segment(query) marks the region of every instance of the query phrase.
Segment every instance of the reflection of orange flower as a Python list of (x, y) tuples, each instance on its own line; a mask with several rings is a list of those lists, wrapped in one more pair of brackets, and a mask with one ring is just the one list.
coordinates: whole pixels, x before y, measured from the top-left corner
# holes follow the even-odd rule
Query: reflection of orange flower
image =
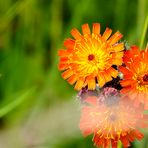
[(117, 43), (118, 41), (122, 36), (120, 32), (116, 32), (113, 36), (110, 37), (112, 30), (108, 28), (107, 27), (105, 31), (102, 36), (100, 33), (100, 25), (99, 23), (98, 23), (93, 24), (92, 34), (88, 25), (89, 24), (84, 24), (82, 27), (83, 36), (77, 29), (72, 29), (71, 33), (75, 40), (71, 39), (67, 39), (64, 43), (66, 50), (59, 50), (60, 61), (59, 64), (59, 70), (64, 71), (61, 76), (65, 79), (68, 79), (68, 82), (73, 85), (75, 82), (75, 89), (79, 90), (87, 85), (89, 90), (94, 90), (96, 86), (96, 79), (98, 82), (100, 87), (101, 87), (107, 82), (112, 80), (112, 77), (117, 77), (118, 73), (112, 66), (113, 65), (117, 65), (117, 66), (122, 64), (123, 48), (123, 43)]
[(146, 121), (147, 119), (146, 115), (142, 114), (144, 108), (140, 107), (138, 109), (134, 107), (130, 101), (126, 102), (125, 103), (126, 99), (119, 100), (119, 103), (115, 104), (110, 104), (109, 106), (105, 104), (99, 104), (99, 98), (95, 97), (90, 97), (92, 98), (87, 98), (86, 101), (87, 105), (83, 106), (82, 111), (82, 113), (80, 121), (80, 128), (84, 136), (85, 136), (89, 135), (93, 133), (94, 135), (94, 139), (93, 137), (94, 144), (98, 147), (106, 148), (110, 147), (111, 144), (113, 148), (117, 148), (118, 141), (121, 141), (124, 147), (126, 147), (130, 146), (130, 142), (132, 142), (136, 139), (140, 140), (143, 138), (143, 134), (136, 128), (146, 127), (147, 125)]
[(147, 109), (148, 107), (148, 49), (139, 51), (138, 47), (134, 46), (129, 49), (131, 50), (126, 51), (123, 59), (126, 66), (127, 67), (122, 66), (120, 67), (120, 71), (122, 72), (124, 77), (122, 81), (121, 79), (121, 84), (123, 87), (124, 88), (120, 91), (123, 93), (128, 93), (130, 98), (134, 100), (135, 101), (135, 105), (138, 106), (140, 102), (144, 104)]

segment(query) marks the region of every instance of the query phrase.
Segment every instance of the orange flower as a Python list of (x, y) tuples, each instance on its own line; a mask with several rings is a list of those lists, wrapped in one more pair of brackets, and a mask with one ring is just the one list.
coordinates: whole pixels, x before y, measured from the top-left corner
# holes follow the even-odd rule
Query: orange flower
[(119, 68), (120, 70), (123, 74), (124, 79), (120, 82), (123, 87), (124, 88), (120, 91), (123, 93), (128, 93), (130, 98), (133, 100), (134, 100), (136, 106), (138, 106), (140, 102), (141, 103), (145, 105), (145, 108), (148, 108), (148, 48), (145, 49), (140, 51), (137, 46), (132, 46), (130, 50), (126, 51), (123, 59), (126, 66), (122, 66)]
[[(147, 127), (147, 116), (143, 114), (143, 109), (141, 105), (138, 109), (134, 107), (130, 101), (125, 101), (126, 99), (117, 98), (119, 102), (114, 104), (110, 103), (110, 98), (109, 98), (103, 103), (99, 104), (99, 98), (95, 97), (91, 97), (86, 99), (86, 101), (87, 105), (83, 106), (82, 111), (82, 113), (80, 121), (80, 128), (84, 136), (85, 136), (89, 135), (93, 133), (94, 135), (93, 139), (94, 143), (97, 147), (108, 148), (109, 148), (111, 144), (112, 148), (117, 148), (118, 141), (121, 141), (124, 147), (126, 147), (130, 146), (130, 142), (132, 142), (136, 139), (141, 140), (144, 135), (137, 129), (143, 127)], [(107, 100), (107, 105), (106, 103)]]
[(118, 73), (118, 71), (113, 68), (112, 65), (117, 65), (117, 66), (122, 64), (122, 59), (124, 46), (123, 43), (118, 43), (119, 39), (123, 38), (120, 32), (116, 32), (115, 34), (110, 37), (112, 30), (108, 28), (107, 27), (105, 31), (102, 36), (100, 33), (100, 24), (98, 23), (94, 23), (92, 29), (92, 34), (88, 25), (89, 24), (86, 24), (82, 25), (82, 29), (83, 35), (76, 29), (72, 29), (71, 33), (74, 38), (75, 39), (67, 39), (64, 43), (65, 48), (66, 46), (66, 50), (63, 49), (59, 50), (60, 61), (59, 64), (59, 70), (64, 71), (61, 76), (68, 81), (71, 85), (75, 84), (75, 89), (79, 90), (83, 87), (88, 86), (89, 91), (90, 90), (94, 90), (96, 86), (96, 81), (98, 82), (100, 87), (101, 87), (107, 82), (112, 80), (112, 77), (117, 77)]

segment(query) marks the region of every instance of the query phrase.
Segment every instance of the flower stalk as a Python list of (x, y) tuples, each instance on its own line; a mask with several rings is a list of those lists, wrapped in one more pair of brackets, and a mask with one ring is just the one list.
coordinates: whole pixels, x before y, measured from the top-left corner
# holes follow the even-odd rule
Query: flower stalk
[[(140, 48), (143, 49), (144, 44), (146, 36), (146, 34), (148, 30), (148, 13), (147, 15), (144, 23), (144, 27), (143, 30), (140, 44)], [(145, 44), (148, 44), (148, 40), (147, 43)]]

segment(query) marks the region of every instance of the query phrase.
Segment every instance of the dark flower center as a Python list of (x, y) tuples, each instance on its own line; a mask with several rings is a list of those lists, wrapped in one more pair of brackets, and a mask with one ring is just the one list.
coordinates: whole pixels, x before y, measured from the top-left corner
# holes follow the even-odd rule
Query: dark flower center
[(143, 77), (143, 81), (146, 82), (148, 82), (148, 74), (145, 74)]
[(88, 57), (88, 60), (91, 61), (96, 57), (92, 54), (91, 53)]

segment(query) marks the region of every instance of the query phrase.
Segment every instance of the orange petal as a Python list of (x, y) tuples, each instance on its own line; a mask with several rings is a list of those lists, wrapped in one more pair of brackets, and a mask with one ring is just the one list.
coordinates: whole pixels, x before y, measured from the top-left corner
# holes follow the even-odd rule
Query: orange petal
[(131, 47), (130, 51), (132, 56), (136, 57), (140, 57), (140, 51), (138, 47), (136, 46), (131, 46)]
[(60, 63), (58, 67), (58, 68), (60, 71), (63, 70), (68, 69), (68, 64), (64, 64)]
[(62, 50), (58, 50), (58, 55), (62, 57), (66, 57), (70, 54), (66, 51), (68, 50), (60, 49)]
[(110, 68), (110, 73), (112, 77), (116, 78), (118, 75), (118, 71), (111, 67)]
[(73, 75), (73, 71), (70, 69), (67, 70), (62, 73), (62, 77), (65, 79), (66, 79)]
[(98, 23), (94, 23), (93, 26), (92, 32), (95, 34), (100, 34), (100, 24)]
[(106, 28), (105, 32), (103, 34), (103, 38), (106, 40), (109, 38), (112, 32), (112, 30), (108, 28)]
[(88, 85), (88, 90), (94, 90), (96, 87), (96, 83), (95, 78), (91, 77), (87, 77), (89, 78), (86, 78), (86, 81)]
[(141, 140), (144, 136), (144, 134), (137, 130), (134, 130), (134, 136), (139, 140)]
[(113, 61), (113, 65), (122, 65), (123, 61), (122, 62), (122, 58), (117, 58)]
[(123, 143), (124, 148), (125, 147), (129, 147), (130, 145), (129, 141), (125, 135), (124, 137), (122, 137), (120, 138), (122, 143)]
[(117, 43), (117, 41), (121, 39), (123, 35), (119, 32), (117, 32), (112, 36), (111, 37), (108, 41), (109, 45), (113, 45), (113, 44)]
[(118, 141), (116, 140), (111, 139), (113, 140), (111, 140), (112, 148), (117, 148)]
[(133, 75), (133, 73), (128, 69), (126, 67), (120, 66), (119, 69), (124, 75), (124, 77), (129, 78), (127, 77), (132, 77)]
[(122, 56), (123, 58), (123, 52), (115, 52), (113, 53), (112, 54), (112, 60), (113, 58), (112, 64), (115, 65), (122, 65), (123, 61)]
[[(93, 133), (92, 128), (85, 128), (87, 129), (83, 130), (83, 134), (85, 137)], [(83, 126), (83, 125), (82, 124), (82, 126)]]
[(122, 59), (124, 53), (122, 52), (117, 52), (116, 54), (115, 52), (116, 58), (118, 58)]
[(76, 75), (72, 75), (68, 80), (68, 81), (72, 86), (77, 80), (77, 76)]
[(66, 39), (64, 42), (64, 46), (70, 49), (73, 49), (75, 44), (75, 41), (72, 39)]
[(97, 103), (97, 97), (89, 97), (84, 100), (84, 102), (86, 102), (92, 105), (96, 105)]
[(141, 52), (141, 56), (143, 59), (144, 63), (148, 64), (148, 50), (144, 50), (142, 51)]
[(90, 32), (91, 34), (90, 29), (88, 24), (84, 24), (83, 26), (82, 24), (82, 29), (83, 35), (90, 34)]
[(125, 94), (129, 93), (130, 89), (131, 91), (131, 86), (128, 86), (120, 90), (121, 94)]
[(96, 146), (99, 147), (101, 146), (101, 148), (104, 143), (104, 139), (99, 137), (99, 135), (95, 134), (93, 138), (93, 140)]
[(98, 82), (100, 87), (102, 87), (105, 83), (105, 79), (102, 73), (100, 72), (98, 75)]
[(107, 71), (105, 71), (102, 73), (107, 83), (108, 82), (112, 80), (111, 73), (110, 75), (109, 71), (105, 70)]
[(127, 86), (131, 86), (129, 85), (136, 83), (135, 80), (129, 79), (125, 79), (127, 80), (123, 80), (119, 83), (124, 87)]
[(82, 38), (82, 36), (79, 31), (75, 28), (71, 30), (71, 35), (77, 40), (78, 40)]
[(67, 57), (62, 57), (61, 59), (60, 57), (60, 62), (67, 63), (67, 61), (70, 59)]
[(132, 142), (135, 140), (135, 136), (130, 133), (130, 134), (127, 135), (129, 141)]
[(79, 90), (83, 87), (84, 81), (86, 79), (82, 78), (79, 78), (76, 83), (75, 87), (73, 87), (77, 90)]
[(110, 146), (110, 139), (105, 139), (104, 142), (104, 148), (109, 148)]
[(124, 50), (124, 43), (119, 43), (113, 47), (114, 51), (117, 52)]

